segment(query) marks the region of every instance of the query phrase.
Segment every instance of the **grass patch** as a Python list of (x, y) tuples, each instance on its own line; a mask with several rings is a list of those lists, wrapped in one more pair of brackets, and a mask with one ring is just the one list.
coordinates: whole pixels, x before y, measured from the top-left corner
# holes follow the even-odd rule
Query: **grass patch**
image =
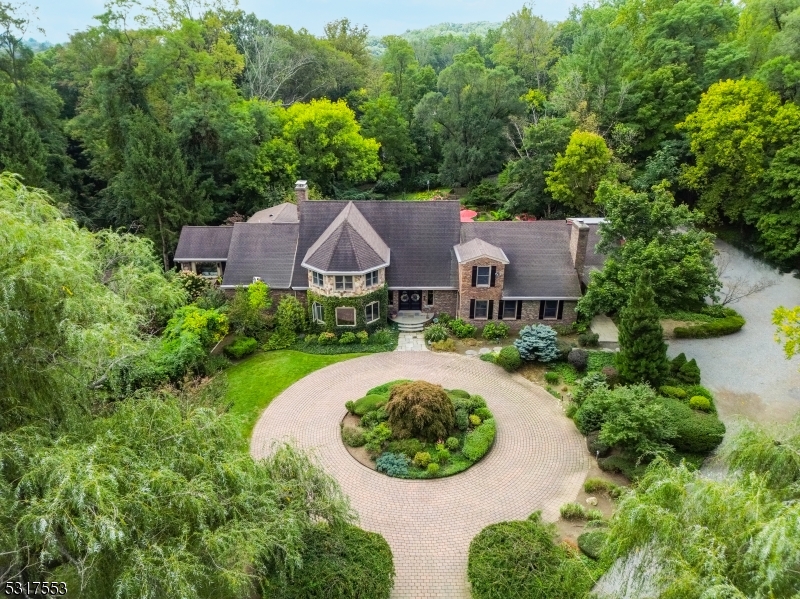
[(257, 420), (261, 413), (275, 397), (295, 382), (320, 368), (359, 356), (360, 354), (350, 354), (329, 356), (308, 354), (290, 350), (283, 350), (257, 354), (229, 368), (225, 373), (228, 385), (227, 398), (231, 403), (230, 414), (239, 418), (241, 432), (243, 440), (248, 441)]
[(549, 371), (556, 373), (567, 385), (574, 385), (577, 381), (578, 377), (578, 373), (574, 366), (568, 363), (561, 362), (554, 365)]

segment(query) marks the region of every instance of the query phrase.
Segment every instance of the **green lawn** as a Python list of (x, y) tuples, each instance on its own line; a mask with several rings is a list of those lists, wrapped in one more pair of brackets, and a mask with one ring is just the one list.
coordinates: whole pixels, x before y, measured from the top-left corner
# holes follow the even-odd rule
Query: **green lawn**
[(244, 439), (249, 440), (253, 428), (260, 414), (276, 396), (298, 380), (320, 368), (359, 356), (364, 354), (324, 355), (315, 355), (289, 350), (257, 354), (226, 370), (228, 385), (227, 397), (232, 403), (230, 414), (241, 419), (241, 431)]

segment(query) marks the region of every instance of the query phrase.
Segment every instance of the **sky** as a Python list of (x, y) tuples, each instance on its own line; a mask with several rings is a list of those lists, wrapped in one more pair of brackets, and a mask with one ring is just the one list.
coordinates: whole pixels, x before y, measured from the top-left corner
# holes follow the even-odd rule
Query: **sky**
[[(239, 0), (240, 8), (276, 24), (288, 25), (295, 29), (305, 28), (313, 34), (321, 35), (325, 23), (347, 16), (354, 24), (366, 25), (372, 35), (402, 34), (409, 29), (418, 29), (445, 22), (464, 23), (480, 21), (500, 22), (522, 7), (525, 0), (260, 0)], [(70, 33), (84, 29), (93, 23), (93, 16), (104, 12), (104, 0), (28, 0), (29, 5), (37, 7), (38, 26), (45, 30), (45, 36), (31, 28), (25, 36), (56, 43), (67, 41)], [(534, 12), (547, 20), (563, 20), (574, 2), (567, 0), (540, 0), (533, 5)]]

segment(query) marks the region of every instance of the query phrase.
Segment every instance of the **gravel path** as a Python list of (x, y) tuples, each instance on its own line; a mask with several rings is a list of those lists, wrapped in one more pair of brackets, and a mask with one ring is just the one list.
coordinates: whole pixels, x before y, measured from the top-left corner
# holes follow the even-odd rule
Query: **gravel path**
[(715, 392), (720, 418), (730, 423), (735, 415), (743, 415), (759, 422), (786, 422), (800, 411), (800, 358), (785, 360), (781, 346), (774, 341), (774, 327), (771, 323), (772, 312), (778, 305), (793, 306), (800, 304), (800, 281), (789, 274), (782, 275), (724, 242), (717, 242), (717, 250), (731, 254), (731, 262), (723, 282), (743, 275), (754, 282), (768, 276), (777, 280), (777, 284), (761, 292), (731, 305), (748, 320), (743, 330), (733, 335), (719, 338), (690, 340), (670, 340), (669, 345), (670, 357), (684, 351), (688, 358), (694, 357), (701, 369), (704, 384)]
[[(275, 440), (291, 438), (302, 448), (315, 452), (323, 468), (337, 479), (359, 515), (362, 527), (382, 534), (391, 546), (397, 575), (393, 599), (468, 599), (470, 595), (466, 573), (469, 542), (486, 525), (506, 520), (523, 519), (536, 510), (542, 510), (545, 520), (556, 520), (561, 504), (574, 500), (589, 469), (590, 460), (582, 437), (561, 411), (559, 402), (539, 387), (517, 375), (509, 375), (494, 365), (464, 356), (426, 352), (381, 353), (328, 366), (300, 380), (275, 399), (263, 413), (254, 430), (250, 452), (257, 458), (266, 455)], [(419, 481), (393, 479), (360, 465), (347, 451), (340, 438), (339, 423), (345, 413), (344, 401), (361, 397), (368, 388), (399, 378), (421, 379), (483, 395), (497, 420), (497, 440), (486, 458), (462, 474), (437, 480)]]

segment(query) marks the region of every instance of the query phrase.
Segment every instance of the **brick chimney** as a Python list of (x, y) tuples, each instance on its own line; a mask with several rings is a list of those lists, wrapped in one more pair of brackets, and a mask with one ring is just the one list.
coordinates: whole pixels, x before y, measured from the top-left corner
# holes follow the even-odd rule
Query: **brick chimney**
[(302, 208), (304, 202), (308, 200), (308, 188), (307, 181), (303, 180), (297, 180), (295, 186), (295, 192), (297, 207), (298, 220), (301, 218)]
[(570, 233), (570, 252), (574, 267), (578, 273), (580, 279), (583, 280), (583, 271), (585, 263), (589, 232), (589, 226), (584, 223), (582, 219), (572, 219)]

